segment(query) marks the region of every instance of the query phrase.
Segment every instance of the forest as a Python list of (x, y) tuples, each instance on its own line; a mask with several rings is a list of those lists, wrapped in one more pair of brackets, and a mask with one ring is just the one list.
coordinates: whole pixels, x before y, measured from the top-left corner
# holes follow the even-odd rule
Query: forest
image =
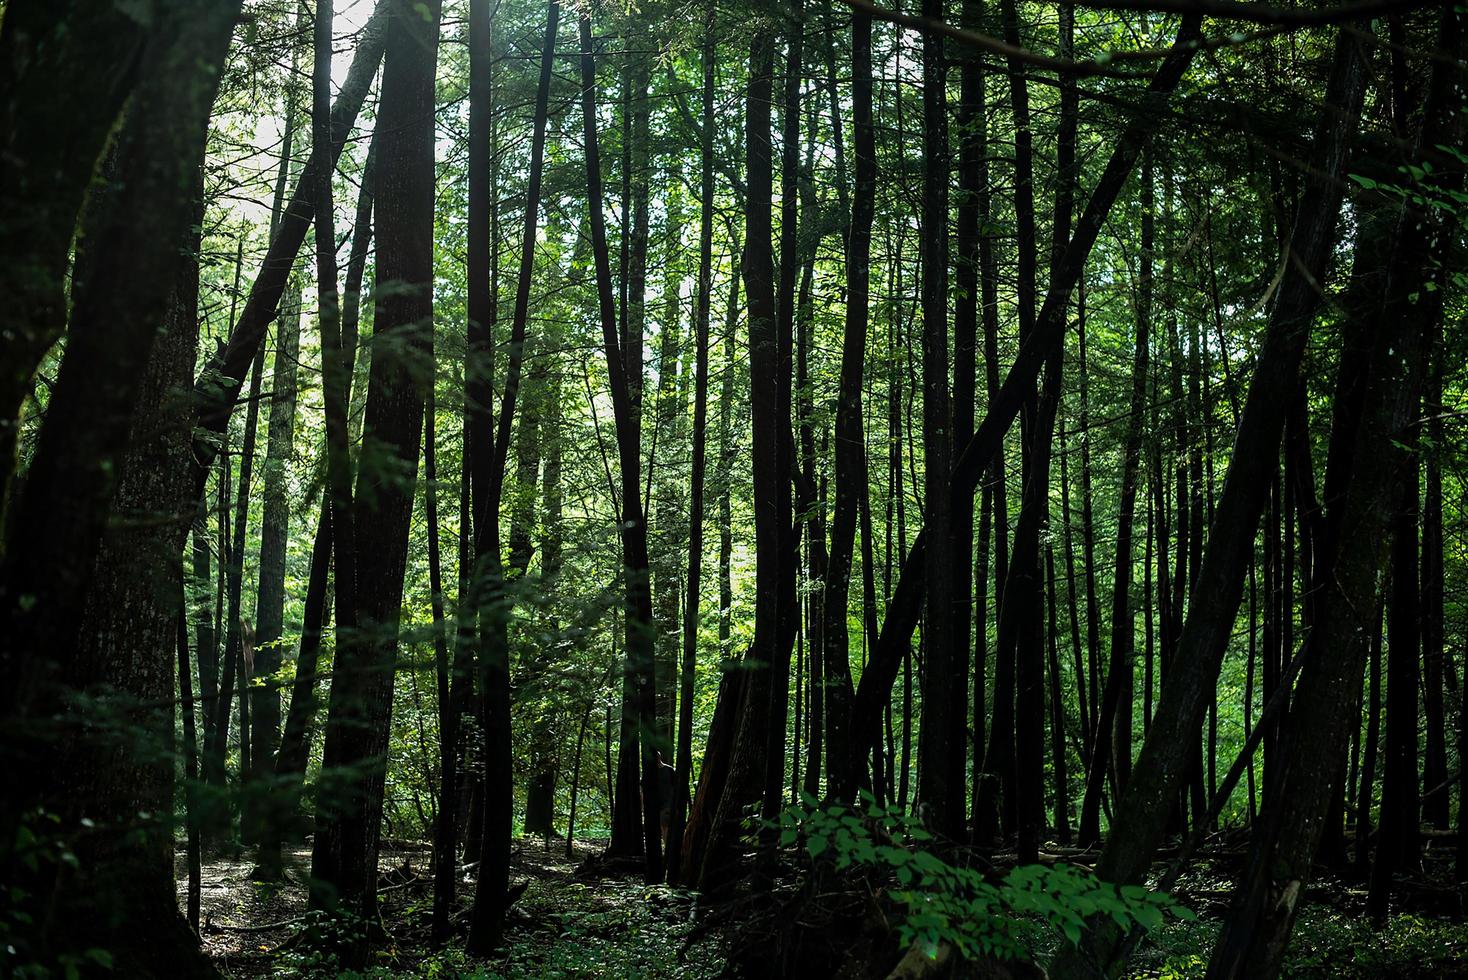
[(21, 978), (1060, 978), (1468, 977), (1468, 5), (1445, 0), (0, 0), (0, 851), (0, 976)]

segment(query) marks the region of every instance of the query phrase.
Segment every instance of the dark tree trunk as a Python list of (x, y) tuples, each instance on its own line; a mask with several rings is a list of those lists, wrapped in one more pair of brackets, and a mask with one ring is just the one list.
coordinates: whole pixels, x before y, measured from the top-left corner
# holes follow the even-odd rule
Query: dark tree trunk
[[(645, 558), (647, 533), (641, 486), (641, 412), (644, 381), (643, 359), (648, 228), (648, 181), (649, 71), (645, 56), (631, 55), (624, 78), (623, 231), (621, 246), (621, 331), (616, 350), (627, 389), (623, 409), (614, 409), (622, 485), (624, 511), (635, 508), (636, 526), (622, 536), (624, 583), (627, 593), (626, 639), (618, 745), (616, 805), (613, 809), (609, 854), (646, 854), (649, 826), (643, 815), (652, 804), (639, 789), (646, 784), (656, 787), (656, 646), (649, 591), (647, 617), (641, 616), (641, 593), (651, 587)], [(630, 210), (630, 228), (625, 224)]]
[(178, 620), (177, 640), (178, 664), (178, 698), (182, 717), (183, 755), (185, 845), (187, 876), (186, 916), (190, 929), (197, 933), (199, 929), (202, 882), (200, 829), (198, 815), (198, 751), (196, 711), (189, 651), (188, 619), (184, 600)]
[[(946, 93), (947, 66), (941, 36), (927, 32), (923, 41), (924, 167), (921, 224), (923, 231), (921, 305), (923, 317), (922, 353), (924, 478), (924, 526), (930, 542), (924, 559), (927, 588), (924, 637), (925, 651), (919, 755), (920, 776), (919, 799), (933, 808), (934, 828), (953, 839), (960, 838), (964, 824), (966, 697), (954, 698), (955, 685), (963, 689), (967, 655), (958, 661), (954, 614), (955, 565), (967, 567), (967, 552), (955, 561), (949, 471), (953, 444), (950, 411), (948, 320), (948, 202), (949, 156)], [(943, 12), (942, 0), (925, 0), (924, 15), (941, 21)]]
[[(1419, 769), (1418, 765), (1421, 603), (1418, 575), (1419, 460), (1415, 446), (1416, 431), (1401, 435), (1412, 448), (1394, 452), (1398, 484), (1395, 511), (1388, 527), (1390, 538), (1391, 587), (1387, 603), (1386, 719), (1379, 835), (1367, 899), (1367, 913), (1378, 927), (1385, 925), (1395, 872), (1421, 869), (1419, 830)], [(1423, 338), (1402, 338), (1404, 358), (1418, 353)], [(1407, 416), (1417, 416), (1421, 405), (1415, 399), (1389, 433), (1397, 434)], [(1406, 312), (1401, 301), (1394, 311), (1389, 298), (1382, 319)], [(1426, 261), (1426, 250), (1417, 253)], [(1359, 469), (1352, 478), (1362, 479)]]
[[(338, 563), (337, 592), (351, 595), (353, 634), (339, 636), (324, 748), (323, 770), (336, 776), (339, 784), (320, 794), (312, 866), (312, 905), (360, 917), (369, 926), (376, 921), (377, 867), (386, 760), (409, 529), (422, 434), (425, 390), (421, 380), (431, 352), (433, 297), (431, 292), (434, 197), (434, 79), (438, 44), (439, 4), (393, 3), (378, 113), (377, 248), (373, 355), (367, 390), (363, 456), (373, 462), (360, 468), (350, 513), (356, 581), (345, 581)], [(367, 958), (366, 932), (343, 943), (344, 962), (359, 968)]]
[[(589, 16), (580, 17), (582, 97), (587, 184), (600, 319), (616, 423), (621, 487), (621, 537), (626, 619), (622, 737), (619, 744), (624, 759), (619, 769), (613, 834), (620, 823), (632, 840), (614, 841), (610, 850), (628, 854), (636, 840), (646, 857), (646, 879), (652, 883), (663, 879), (657, 763), (655, 754), (654, 643), (646, 524), (642, 508), (640, 472), (640, 438), (629, 368), (632, 353), (623, 349), (622, 338), (618, 336), (604, 213), (595, 98), (595, 56)], [(636, 775), (640, 763), (641, 793)], [(636, 823), (640, 795), (641, 821)], [(642, 344), (639, 319), (638, 348)]]
[[(197, 510), (189, 491), (190, 375), (198, 337), (198, 235), (206, 129), (238, 5), (178, 1), (163, 8), (142, 54), (146, 67), (114, 150), (115, 180), (95, 190), (86, 233), (97, 256), (105, 255), (73, 289), (67, 349), (47, 410), (0, 576), (4, 589), (7, 748), (11, 779), (0, 816), (0, 840), (17, 840), (24, 813), (43, 807), (59, 819), (53, 833), (64, 834), (86, 876), (71, 876), (59, 862), (26, 863), (11, 846), (0, 848), (0, 868), (14, 898), (37, 904), (21, 943), (42, 963), (106, 948), (119, 975), (143, 977), (206, 977), (215, 974), (176, 908), (170, 814), (174, 803), (174, 704), (183, 609), (183, 549)], [(91, 694), (84, 717), (68, 695)], [(5, 32), (25, 27), (7, 11)]]
[(273, 783), (281, 720), (280, 688), (275, 678), (283, 661), (281, 649), (284, 626), (287, 534), (289, 529), (288, 468), (293, 452), (301, 313), (299, 283), (295, 285), (278, 321), (263, 486), (263, 510), (255, 623), (257, 653), (253, 672), (263, 681), (251, 687), (251, 770), (244, 774), (246, 785), (242, 801), (242, 837), (266, 847), (261, 853), (262, 872), (274, 874), (264, 859), (268, 857), (269, 843), (287, 812), (278, 808)]
[(1360, 773), (1356, 799), (1354, 871), (1359, 878), (1366, 879), (1369, 874), (1370, 842), (1373, 835), (1372, 808), (1374, 802), (1380, 734), (1382, 665), (1382, 641), (1384, 605), (1378, 600), (1369, 630), (1369, 673), (1367, 699), (1367, 724), (1360, 765)]
[[(184, 544), (197, 509), (179, 484), (188, 453), (190, 368), (197, 341), (197, 277), (195, 236), (207, 123), (238, 5), (177, 1), (166, 4), (144, 42), (142, 76), (113, 151), (115, 181), (95, 189), (88, 211), (87, 248), (108, 261), (79, 264), (87, 278), (74, 282), (66, 352), (43, 421), (0, 571), (1, 659), (10, 678), (2, 697), (10, 780), (0, 816), (0, 840), (15, 842), (25, 814), (40, 806), (56, 815), (88, 877), (71, 877), (56, 864), (25, 865), (12, 846), (0, 847), (0, 872), (16, 894), (22, 889), (38, 902), (25, 945), (43, 962), (98, 946), (111, 951), (118, 974), (142, 977), (213, 975), (175, 906), (170, 823), (173, 800), (173, 719)], [(112, 708), (79, 716), (69, 696), (92, 691)], [(26, 29), (26, 9), (7, 10), (3, 36)], [(122, 27), (111, 41), (126, 49), (132, 36)], [(39, 274), (19, 258), (8, 273)], [(5, 193), (31, 186), (28, 181), (6, 181)], [(30, 328), (18, 314), (12, 340)]]
[(748, 655), (728, 771), (710, 827), (699, 876), (700, 885), (711, 889), (728, 883), (736, 871), (744, 809), (764, 796), (773, 710), (784, 714), (785, 704), (772, 705), (773, 673), (782, 663), (781, 581), (788, 574), (785, 545), (791, 528), (782, 522), (781, 497), (789, 494), (788, 473), (782, 473), (781, 427), (789, 431), (789, 416), (780, 416), (780, 344), (775, 312), (774, 266), (771, 236), (772, 182), (771, 120), (774, 35), (767, 29), (756, 32), (751, 41), (745, 129), (747, 199), (743, 272), (747, 299), (752, 430), (756, 573), (755, 596), (755, 635)]
[[(470, 74), (466, 267), (465, 450), (472, 543), (464, 557), (471, 560), (472, 570), (460, 595), (460, 619), (469, 621), (474, 637), (465, 637), (459, 651), (467, 668), (480, 628), (490, 625), (481, 619), (487, 596), (491, 540), (495, 550), (493, 561), (498, 564), (498, 503), (490, 505), (495, 429), (493, 398), (494, 333), (498, 318), (498, 232), (497, 183), (498, 163), (495, 135), (494, 44), (490, 0), (474, 0), (470, 8)], [(488, 775), (486, 754), (482, 750), (468, 775), (471, 785), (464, 860), (479, 861), (483, 851), (485, 819), (484, 793)], [(473, 704), (476, 725), (485, 731), (488, 693), (484, 688), (488, 666), (483, 645), (478, 645), (478, 695)], [(453, 737), (462, 743), (461, 733), (456, 730)]]
[(869, 319), (871, 238), (877, 174), (872, 102), (871, 17), (855, 11), (852, 21), (852, 91), (855, 173), (850, 227), (846, 244), (846, 280), (845, 327), (835, 421), (834, 498), (830, 548), (822, 601), (822, 639), (827, 790), (834, 799), (854, 799), (865, 760), (839, 748), (847, 744), (853, 696), (848, 633), (849, 591), (858, 512), (867, 491), (867, 465), (863, 424), (862, 390)]
[[(476, 611), (479, 619), (480, 689), (484, 726), (483, 818), (482, 845), (467, 947), (482, 956), (501, 945), (508, 899), (513, 813), (511, 701), (508, 627), (512, 600), (501, 555), (500, 508), (525, 346), (541, 197), (550, 84), (560, 11), (558, 0), (550, 0), (539, 67), (517, 285), (501, 399), (492, 437), (470, 451), (480, 492), (474, 494)], [(484, 347), (488, 348), (494, 325), (493, 306), (476, 304), (469, 323), (485, 332)], [(482, 93), (486, 128), (493, 122), (488, 81)], [(486, 200), (479, 199), (476, 226), (481, 232)], [(496, 248), (491, 221), (489, 249)], [(485, 72), (493, 51), (485, 51)], [(490, 396), (486, 373), (484, 395)]]
[(1422, 821), (1441, 831), (1449, 828), (1450, 785), (1444, 695), (1447, 671), (1445, 667), (1443, 461), (1445, 431), (1443, 395), (1444, 358), (1445, 352), (1440, 322), (1430, 340), (1424, 411), (1427, 422), (1422, 452), (1425, 481), (1421, 545), (1422, 657), (1425, 738), (1422, 777)]
[[(0, 41), (0, 195), (0, 289), (8, 299), (7, 327), (0, 345), (0, 527), (8, 527), (10, 486), (16, 466), (21, 419), (37, 367), (67, 326), (68, 259), (90, 183), (149, 56), (147, 20), (106, 0), (77, 0), (59, 5), (48, 0), (22, 0), (7, 5)], [(87, 97), (59, 116), (51, 110), (57, 92), (87, 93)], [(83, 237), (80, 248), (92, 247)]]
[[(355, 621), (351, 583), (355, 583), (354, 536), (350, 530), (351, 479), (348, 408), (351, 401), (352, 366), (355, 360), (360, 309), (360, 294), (371, 233), (372, 192), (375, 176), (375, 155), (370, 149), (357, 204), (345, 285), (345, 304), (339, 302), (335, 285), (336, 267), (332, 207), (322, 208), (316, 215), (318, 230), (317, 273), (323, 383), (326, 406), (327, 477), (314, 536), (303, 613), (302, 632), (287, 718), (275, 764), (277, 791), (291, 822), (281, 827), (297, 839), (304, 836), (308, 824), (297, 811), (316, 724), (318, 667), (322, 636), (329, 616), (328, 591), (335, 554), (337, 634), (349, 633)], [(330, 28), (318, 24), (317, 44), (329, 44)], [(312, 81), (319, 86), (316, 102), (323, 102), (329, 77)], [(262, 843), (262, 849), (280, 847), (280, 835)], [(345, 537), (334, 533), (338, 528), (346, 529)], [(270, 854), (261, 861), (279, 860)], [(324, 188), (321, 200), (330, 200)], [(333, 243), (323, 250), (321, 242)]]
[(1083, 847), (1099, 842), (1101, 802), (1108, 765), (1118, 773), (1118, 790), (1122, 790), (1130, 763), (1132, 719), (1130, 690), (1134, 687), (1135, 623), (1131, 594), (1134, 563), (1133, 534), (1150, 372), (1150, 330), (1153, 277), (1154, 216), (1153, 169), (1150, 154), (1144, 157), (1141, 175), (1141, 253), (1136, 304), (1135, 347), (1127, 428), (1123, 443), (1122, 477), (1119, 493), (1116, 555), (1113, 581), (1111, 653), (1105, 697), (1100, 707), (1081, 815), (1079, 839)]
[(1054, 825), (1057, 842), (1063, 846), (1069, 846), (1071, 842), (1065, 713), (1059, 651), (1059, 633), (1057, 627), (1055, 578), (1053, 548), (1046, 547), (1046, 574), (1048, 585), (1048, 618), (1046, 635), (1049, 655), (1049, 710), (1051, 761), (1054, 784)]
[[(783, 805), (791, 653), (799, 621), (797, 589), (800, 528), (795, 519), (791, 493), (796, 472), (793, 414), (794, 325), (796, 318), (796, 285), (804, 250), (799, 229), (800, 113), (804, 20), (801, 0), (794, 0), (783, 14), (788, 16), (782, 115), (781, 212), (774, 329), (774, 515), (779, 549), (770, 568), (775, 574), (775, 626), (769, 673), (769, 718), (763, 733), (766, 740), (761, 812), (763, 819), (774, 821)], [(752, 386), (752, 413), (758, 401)], [(773, 835), (761, 835), (767, 845), (773, 842)]]
[(711, 2), (705, 26), (702, 53), (702, 108), (699, 258), (695, 321), (695, 381), (686, 598), (683, 615), (676, 767), (667, 837), (667, 880), (675, 884), (682, 881), (682, 845), (691, 788), (692, 769), (695, 678), (703, 557), (707, 413), (709, 360), (708, 355), (712, 281), (712, 247), (714, 191), (714, 156), (715, 8)]
[(735, 271), (730, 280), (724, 335), (725, 363), (721, 385), (719, 431), (720, 455), (717, 480), (719, 499), (719, 644), (721, 677), (717, 699), (695, 792), (688, 808), (687, 824), (681, 839), (669, 841), (681, 851), (678, 884), (696, 884), (719, 796), (727, 779), (734, 725), (738, 716), (738, 699), (742, 697), (742, 676), (729, 673), (738, 666), (731, 647), (733, 537), (732, 532), (732, 467), (735, 449), (730, 410), (734, 399), (736, 370), (734, 333), (739, 310), (740, 263), (736, 258), (730, 263)]

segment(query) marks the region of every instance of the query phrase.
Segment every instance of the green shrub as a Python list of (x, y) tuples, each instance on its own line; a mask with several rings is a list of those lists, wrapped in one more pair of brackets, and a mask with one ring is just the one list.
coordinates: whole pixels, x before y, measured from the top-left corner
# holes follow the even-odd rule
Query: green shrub
[(781, 845), (790, 846), (801, 840), (810, 857), (840, 870), (856, 867), (894, 878), (898, 886), (889, 894), (904, 912), (896, 927), (901, 943), (933, 950), (948, 944), (963, 958), (1033, 959), (1037, 926), (1071, 943), (1078, 942), (1087, 917), (1108, 916), (1123, 928), (1154, 929), (1168, 916), (1190, 920), (1194, 915), (1165, 894), (1132, 885), (1116, 888), (1085, 871), (1064, 865), (1029, 865), (1017, 867), (995, 880), (976, 869), (952, 865), (925, 847), (934, 837), (899, 808), (879, 807), (871, 796), (863, 792), (861, 810), (840, 804), (822, 805), (808, 795), (782, 813), (779, 823)]

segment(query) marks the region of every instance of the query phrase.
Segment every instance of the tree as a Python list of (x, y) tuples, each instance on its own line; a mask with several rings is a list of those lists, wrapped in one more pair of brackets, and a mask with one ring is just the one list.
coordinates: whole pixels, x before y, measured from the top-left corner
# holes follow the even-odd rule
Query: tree
[[(510, 594), (505, 588), (499, 529), (500, 505), (527, 331), (530, 281), (533, 274), (551, 68), (559, 19), (559, 4), (551, 0), (540, 62), (521, 259), (501, 401), (492, 440), (483, 449), (489, 456), (483, 491), (475, 501), (475, 576), (482, 590), (479, 608), (480, 680), (487, 740), (483, 795), (485, 851), (481, 853), (481, 871), (477, 881), (469, 941), (471, 951), (485, 954), (500, 944), (507, 905), (513, 797), (511, 777), (510, 680), (508, 625)], [(492, 322), (477, 321), (481, 329), (490, 329)]]
[[(1156, 709), (1153, 722), (1112, 824), (1119, 830), (1108, 839), (1096, 871), (1105, 880), (1128, 884), (1139, 876), (1163, 835), (1171, 805), (1187, 769), (1183, 756), (1199, 732), (1242, 593), (1244, 572), (1269, 485), (1264, 470), (1273, 469), (1285, 419), (1274, 407), (1297, 382), (1299, 365), (1319, 298), (1318, 284), (1333, 246), (1342, 193), (1338, 178), (1346, 159), (1347, 143), (1355, 130), (1364, 84), (1364, 62), (1355, 41), (1343, 35), (1337, 44), (1325, 108), (1317, 124), (1312, 150), (1314, 164), (1291, 243), (1296, 259), (1286, 269), (1246, 399), (1230, 463), (1179, 644), (1179, 654)], [(1094, 962), (1110, 967), (1117, 945), (1114, 929), (1096, 924), (1086, 937), (1084, 949)], [(1115, 671), (1107, 677), (1108, 688), (1123, 683)]]
[[(180, 0), (144, 41), (145, 70), (112, 152), (115, 179), (86, 210), (92, 263), (72, 298), (67, 356), (48, 407), (0, 574), (7, 598), (5, 660), (14, 670), (6, 702), (6, 743), (15, 781), (0, 818), (6, 841), (19, 843), (38, 814), (55, 813), (64, 832), (95, 827), (77, 842), (78, 858), (109, 876), (95, 888), (68, 875), (60, 862), (35, 862), (10, 842), (0, 852), (7, 879), (42, 903), (32, 953), (46, 961), (99, 944), (113, 950), (117, 968), (141, 976), (213, 976), (175, 906), (170, 826), (162, 819), (133, 824), (139, 809), (160, 814), (171, 811), (175, 773), (146, 747), (116, 736), (120, 725), (156, 729), (159, 714), (167, 718), (170, 743), (184, 544), (194, 511), (179, 482), (189, 426), (187, 387), (197, 336), (195, 278), (183, 255), (195, 253), (205, 132), (235, 14), (228, 4), (198, 5)], [(106, 523), (110, 514), (164, 519), (162, 535), (134, 522)], [(107, 705), (90, 715), (77, 693), (103, 691)], [(60, 755), (47, 748), (56, 736)]]
[[(385, 760), (410, 519), (422, 428), (424, 393), (421, 368), (430, 346), (432, 323), (433, 103), (439, 6), (393, 3), (377, 122), (384, 128), (377, 142), (379, 182), (375, 196), (377, 245), (374, 334), (360, 465), (351, 508), (355, 580), (343, 580), (338, 548), (337, 593), (350, 590), (356, 629), (338, 637), (337, 667), (331, 689), (323, 764), (340, 782), (320, 798), (312, 862), (312, 903), (372, 923), (376, 908), (376, 878)], [(342, 950), (347, 963), (364, 963), (367, 949), (365, 932)]]

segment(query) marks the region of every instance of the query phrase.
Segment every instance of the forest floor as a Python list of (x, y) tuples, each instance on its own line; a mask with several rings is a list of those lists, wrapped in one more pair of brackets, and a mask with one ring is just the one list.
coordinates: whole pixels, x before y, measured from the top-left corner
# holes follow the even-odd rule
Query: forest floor
[[(519, 978), (676, 977), (698, 980), (718, 976), (725, 964), (720, 939), (695, 931), (693, 894), (673, 888), (645, 885), (637, 876), (586, 861), (604, 848), (605, 841), (576, 841), (568, 859), (564, 840), (554, 840), (547, 850), (542, 839), (517, 840), (510, 878), (527, 886), (509, 912), (507, 947), (490, 961), (471, 960), (462, 951), (462, 940), (436, 950), (429, 938), (432, 897), (431, 852), (426, 846), (384, 846), (381, 854), (379, 898), (387, 937), (374, 946), (375, 963), (369, 977)], [(286, 851), (286, 882), (269, 886), (253, 880), (250, 853), (209, 855), (202, 865), (200, 933), (205, 950), (227, 978), (316, 978), (339, 976), (329, 959), (294, 942), (307, 918), (306, 890), (311, 848), (304, 846)], [(473, 887), (471, 877), (461, 878), (458, 924), (464, 931)], [(180, 883), (180, 903), (186, 897), (186, 880)]]
[[(374, 945), (374, 965), (364, 976), (525, 980), (529, 978), (657, 978), (883, 976), (896, 951), (889, 941), (872, 938), (870, 915), (836, 913), (842, 905), (872, 908), (873, 895), (830, 890), (816, 895), (782, 874), (770, 891), (714, 906), (699, 906), (691, 892), (643, 883), (632, 868), (597, 860), (605, 841), (577, 841), (569, 858), (563, 840), (522, 839), (516, 843), (511, 882), (526, 886), (509, 913), (508, 942), (502, 954), (488, 961), (469, 959), (458, 941), (437, 949), (429, 940), (432, 881), (428, 846), (398, 843), (382, 848), (379, 891), (386, 937)], [(1398, 883), (1399, 913), (1379, 932), (1366, 924), (1364, 885), (1327, 876), (1315, 881), (1294, 933), (1284, 975), (1311, 978), (1468, 977), (1468, 926), (1464, 920), (1465, 895), (1433, 882), (1436, 862), (1430, 860), (1424, 877)], [(311, 863), (308, 846), (286, 852), (286, 882), (272, 887), (255, 881), (249, 853), (207, 856), (202, 869), (201, 932), (204, 948), (227, 978), (357, 978), (295, 939), (308, 919), (305, 884)], [(1147, 937), (1132, 959), (1128, 977), (1167, 980), (1202, 977), (1222, 917), (1227, 913), (1237, 853), (1221, 846), (1179, 880), (1175, 897), (1199, 915), (1195, 921), (1170, 921)], [(471, 879), (461, 881), (457, 925), (466, 928)], [(1048, 958), (1048, 942), (1033, 950), (1040, 963)]]

